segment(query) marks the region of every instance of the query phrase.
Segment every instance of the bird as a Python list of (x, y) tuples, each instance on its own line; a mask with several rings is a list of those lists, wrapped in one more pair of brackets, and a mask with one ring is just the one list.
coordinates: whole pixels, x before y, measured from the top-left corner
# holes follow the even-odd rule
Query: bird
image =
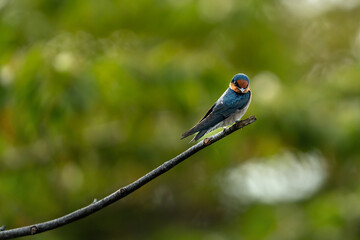
[(239, 121), (243, 116), (247, 110), (250, 104), (251, 100), (251, 92), (249, 88), (249, 80), (248, 76), (242, 73), (239, 73), (234, 75), (231, 81), (228, 88), (209, 110), (201, 120), (193, 127), (187, 131), (183, 133), (181, 139), (185, 138), (196, 133), (197, 133), (193, 139), (190, 142), (196, 141), (206, 134), (218, 128), (223, 127), (224, 129), (228, 126), (234, 123)]

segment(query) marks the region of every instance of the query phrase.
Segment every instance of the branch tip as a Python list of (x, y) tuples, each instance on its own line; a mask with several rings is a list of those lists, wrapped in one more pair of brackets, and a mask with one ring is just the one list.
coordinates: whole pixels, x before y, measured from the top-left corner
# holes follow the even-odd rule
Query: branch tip
[(258, 119), (255, 116), (255, 115), (252, 116), (246, 119), (239, 121), (238, 121), (234, 124), (238, 130), (239, 129), (242, 128), (256, 121)]

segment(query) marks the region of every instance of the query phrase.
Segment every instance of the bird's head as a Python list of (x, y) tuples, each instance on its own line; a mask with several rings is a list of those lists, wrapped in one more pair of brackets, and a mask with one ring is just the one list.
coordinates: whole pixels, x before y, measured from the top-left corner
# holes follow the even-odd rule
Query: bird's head
[(232, 79), (230, 83), (230, 88), (237, 93), (239, 93), (243, 94), (248, 92), (249, 90), (249, 79), (245, 74), (239, 73), (240, 74), (236, 74)]

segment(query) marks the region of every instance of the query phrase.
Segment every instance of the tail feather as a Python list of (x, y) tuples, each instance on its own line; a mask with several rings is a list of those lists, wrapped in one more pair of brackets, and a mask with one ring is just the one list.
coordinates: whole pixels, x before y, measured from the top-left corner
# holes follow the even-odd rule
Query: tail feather
[[(204, 128), (208, 128), (208, 126), (206, 126), (207, 122), (206, 120), (211, 114), (213, 110), (216, 105), (216, 102), (205, 115), (197, 124), (186, 132), (182, 134), (182, 138), (181, 139), (185, 138), (197, 132), (199, 132), (197, 136), (202, 132)], [(206, 133), (206, 131), (198, 138), (198, 139)], [(196, 137), (192, 140), (193, 141)]]
[[(207, 133), (207, 130), (200, 130), (190, 142), (194, 142), (198, 140)], [(183, 134), (181, 139), (183, 139), (197, 132), (198, 131), (191, 131), (194, 129), (190, 129), (190, 130), (186, 132)]]
[(207, 133), (207, 130), (203, 130), (199, 131), (195, 137), (194, 137), (192, 141), (196, 141), (200, 139), (202, 137)]
[(194, 133), (189, 132), (192, 130), (190, 128), (190, 130), (182, 134), (181, 140), (193, 134)]
[(195, 133), (199, 131), (200, 130), (196, 128), (198, 128), (198, 125), (195, 126), (186, 132), (182, 134), (181, 140), (182, 139), (183, 139), (189, 136), (194, 134)]

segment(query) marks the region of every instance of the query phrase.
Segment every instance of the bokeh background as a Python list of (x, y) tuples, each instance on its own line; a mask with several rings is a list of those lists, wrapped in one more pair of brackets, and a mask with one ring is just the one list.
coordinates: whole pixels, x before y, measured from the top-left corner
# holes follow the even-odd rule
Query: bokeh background
[(235, 73), (242, 72), (248, 74), (253, 95), (252, 103), (245, 117), (256, 114), (258, 121), (207, 148), (126, 198), (87, 218), (69, 225), (27, 239), (208, 239), (212, 240), (235, 239), (266, 240), (328, 239), (360, 239), (360, 0), (259, 0), (247, 1), (225, 0), (130, 0), (107, 1), (85, 0), (0, 0), (0, 224), (12, 228), (44, 221), (61, 216), (101, 198), (136, 179), (191, 146), (187, 140), (180, 141), (181, 134), (197, 122), (224, 91)]

